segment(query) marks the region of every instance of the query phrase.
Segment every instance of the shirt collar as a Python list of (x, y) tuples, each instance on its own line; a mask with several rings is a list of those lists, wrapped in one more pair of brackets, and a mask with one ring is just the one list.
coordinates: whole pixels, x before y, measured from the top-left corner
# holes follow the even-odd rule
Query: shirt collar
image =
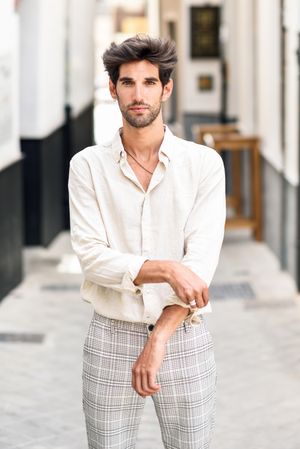
[[(165, 130), (164, 137), (163, 141), (159, 150), (159, 156), (162, 155), (160, 154), (165, 155), (168, 159), (170, 162), (172, 155), (172, 148), (174, 144), (172, 141), (173, 141), (174, 136), (170, 130), (165, 124), (164, 126)], [(118, 162), (119, 162), (121, 158), (125, 151), (123, 145), (122, 140), (120, 134), (122, 130), (122, 128), (120, 128), (116, 133), (112, 141), (112, 149), (113, 155), (117, 163)]]

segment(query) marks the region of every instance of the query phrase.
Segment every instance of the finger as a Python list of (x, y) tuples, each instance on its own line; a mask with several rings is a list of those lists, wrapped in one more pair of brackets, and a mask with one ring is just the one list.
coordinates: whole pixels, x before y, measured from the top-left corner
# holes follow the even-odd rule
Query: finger
[(197, 301), (194, 297), (194, 299), (189, 300), (189, 306), (192, 308), (196, 308), (197, 306)]
[(136, 392), (143, 397), (144, 397), (143, 390), (142, 392), (141, 380), (141, 376), (139, 372), (133, 371), (132, 378), (132, 385)]
[(191, 304), (190, 307), (191, 311), (196, 311), (200, 306), (199, 305), (199, 301), (194, 300), (196, 301), (196, 304), (194, 305)]
[(132, 387), (135, 391), (136, 389), (136, 378), (135, 373), (133, 368), (132, 370), (132, 379), (131, 377), (132, 383)]
[(199, 291), (195, 298), (197, 304), (196, 309), (202, 308), (205, 304), (204, 300), (202, 294), (203, 296), (203, 292), (201, 289), (200, 293)]
[(204, 302), (204, 306), (205, 304), (206, 306), (209, 301), (209, 292), (208, 287), (204, 287), (202, 293), (202, 297)]
[(200, 308), (201, 308), (206, 306), (208, 302), (208, 292), (205, 293), (203, 289), (202, 292), (198, 295), (197, 300), (197, 307)]
[(148, 377), (146, 371), (141, 375), (141, 386), (143, 395), (147, 396), (152, 394), (153, 392), (150, 388), (148, 384)]
[(197, 295), (194, 294), (194, 292), (190, 292), (189, 294), (186, 294), (186, 303), (191, 307), (189, 308), (193, 309), (197, 308)]
[(156, 392), (160, 389), (160, 385), (156, 383), (155, 375), (152, 373), (148, 373), (148, 385), (150, 390), (152, 390), (152, 394)]
[(155, 382), (156, 381), (151, 379), (155, 377), (145, 371), (142, 375), (141, 377), (142, 385), (142, 393), (147, 396), (151, 395), (155, 393), (156, 393), (159, 388)]

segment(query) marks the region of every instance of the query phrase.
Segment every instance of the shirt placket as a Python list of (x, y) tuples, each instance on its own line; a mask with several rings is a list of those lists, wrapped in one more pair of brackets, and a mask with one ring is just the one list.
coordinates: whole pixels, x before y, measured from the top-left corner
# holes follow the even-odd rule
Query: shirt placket
[[(151, 214), (151, 193), (160, 183), (165, 175), (166, 163), (164, 159), (160, 157), (160, 162), (153, 175), (147, 191), (145, 192), (126, 161), (126, 156), (122, 152), (120, 164), (120, 167), (124, 175), (143, 191), (144, 197), (141, 214), (141, 255), (150, 259), (151, 259), (153, 250)], [(157, 312), (160, 307), (154, 291), (150, 284), (146, 284), (143, 288), (143, 295), (144, 311), (142, 320), (149, 323), (154, 322), (157, 315)]]
[[(147, 258), (151, 259), (153, 252), (153, 244), (152, 240), (153, 236), (152, 227), (151, 200), (151, 193), (163, 179), (165, 172), (165, 166), (161, 163), (155, 171), (150, 183), (148, 190), (145, 194), (142, 208), (141, 221), (141, 233), (142, 255)], [(144, 312), (143, 321), (149, 323), (156, 315), (156, 307), (159, 307), (155, 293), (151, 284), (145, 284), (143, 291)]]
[[(144, 200), (142, 208), (141, 222), (142, 240), (141, 238), (142, 246), (142, 256), (151, 258), (151, 249), (152, 245), (151, 238), (152, 240), (151, 225), (151, 221), (150, 198), (150, 193), (145, 193)], [(146, 284), (143, 289), (144, 314), (143, 321), (148, 322), (151, 318), (151, 309), (152, 311), (151, 302), (151, 297), (152, 291), (150, 285)]]

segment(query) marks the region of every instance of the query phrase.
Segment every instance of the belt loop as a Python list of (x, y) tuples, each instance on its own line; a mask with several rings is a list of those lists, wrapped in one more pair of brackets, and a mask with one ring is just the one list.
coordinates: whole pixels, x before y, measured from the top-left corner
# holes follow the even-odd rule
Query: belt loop
[(115, 320), (111, 319), (110, 322), (110, 330), (113, 335), (115, 332)]

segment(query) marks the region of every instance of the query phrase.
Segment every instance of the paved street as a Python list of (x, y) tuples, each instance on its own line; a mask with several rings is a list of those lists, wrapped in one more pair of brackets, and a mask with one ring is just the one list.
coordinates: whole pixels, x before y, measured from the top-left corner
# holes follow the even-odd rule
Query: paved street
[[(211, 290), (213, 312), (208, 319), (208, 325), (214, 337), (218, 370), (218, 404), (217, 425), (212, 449), (300, 449), (299, 411), (300, 407), (300, 302), (295, 293), (295, 286), (288, 275), (279, 271), (278, 262), (263, 243), (256, 243), (243, 233), (227, 233), (219, 267)], [(70, 249), (68, 234), (62, 232), (48, 249), (38, 248), (27, 249), (25, 253), (26, 277), (23, 283), (0, 304), (0, 359), (1, 363), (0, 380), (0, 449), (87, 449), (81, 403), (81, 354), (83, 341), (92, 312), (90, 305), (80, 300), (78, 291), (81, 277), (78, 271), (78, 265)], [(162, 449), (157, 422), (150, 399), (147, 404), (139, 435), (137, 449)]]

